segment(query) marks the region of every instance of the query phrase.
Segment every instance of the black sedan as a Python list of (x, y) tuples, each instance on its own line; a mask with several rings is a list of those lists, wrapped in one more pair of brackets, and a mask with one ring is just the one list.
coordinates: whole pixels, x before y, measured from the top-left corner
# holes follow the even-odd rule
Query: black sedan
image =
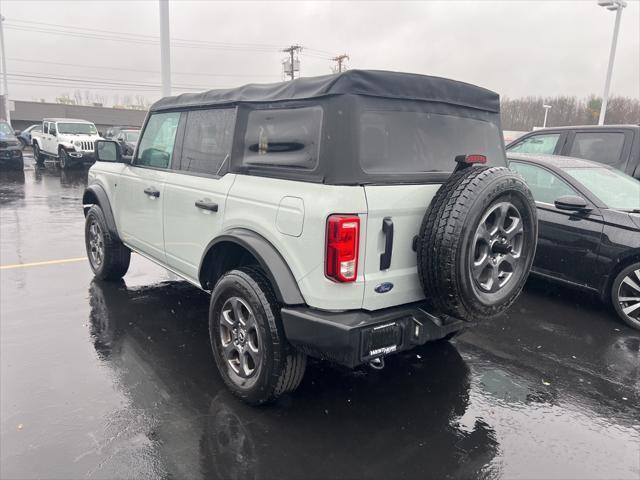
[(523, 176), (527, 182), (536, 200), (539, 222), (538, 244), (532, 274), (597, 293), (605, 301), (611, 301), (618, 315), (631, 326), (640, 330), (640, 181), (606, 165), (570, 157), (508, 153), (509, 167)]

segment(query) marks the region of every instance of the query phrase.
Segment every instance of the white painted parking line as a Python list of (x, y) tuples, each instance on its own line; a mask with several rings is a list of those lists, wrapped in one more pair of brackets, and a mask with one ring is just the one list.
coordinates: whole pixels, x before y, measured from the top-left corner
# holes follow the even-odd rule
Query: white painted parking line
[(87, 257), (77, 257), (73, 258), (61, 259), (36, 262), (24, 263), (5, 265), (0, 265), (0, 270), (4, 270), (22, 268), (32, 267), (61, 264), (85, 261), (87, 260)]

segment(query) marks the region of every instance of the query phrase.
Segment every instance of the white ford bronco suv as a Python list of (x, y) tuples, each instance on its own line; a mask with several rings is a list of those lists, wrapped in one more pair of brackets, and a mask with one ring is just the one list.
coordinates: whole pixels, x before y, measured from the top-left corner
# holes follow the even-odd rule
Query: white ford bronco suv
[(124, 158), (116, 141), (96, 141), (96, 163), (89, 171), (89, 184), (83, 197), (87, 254), (97, 279), (120, 279), (127, 271), (133, 250), (212, 294), (209, 315), (210, 339), (216, 364), (226, 385), (238, 396), (251, 404), (262, 404), (300, 385), (308, 355), (351, 367), (367, 364), (381, 369), (386, 355), (452, 336), (473, 323), (500, 314), (516, 300), (527, 277), (536, 249), (537, 221), (534, 200), (522, 178), (506, 168), (497, 94), (482, 88), (442, 78), (393, 72), (352, 70), (341, 74), (164, 98), (152, 105), (133, 156)]
[(93, 163), (95, 159), (95, 141), (101, 138), (94, 124), (86, 120), (62, 118), (44, 118), (40, 132), (33, 132), (32, 139), (33, 154), (37, 164), (43, 164), (46, 158), (57, 160), (62, 169), (67, 169), (82, 163)]

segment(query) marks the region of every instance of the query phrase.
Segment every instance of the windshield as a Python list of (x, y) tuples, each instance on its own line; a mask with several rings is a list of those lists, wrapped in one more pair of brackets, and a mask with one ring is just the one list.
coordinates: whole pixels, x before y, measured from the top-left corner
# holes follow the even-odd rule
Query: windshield
[(460, 116), (403, 109), (399, 102), (389, 103), (381, 108), (365, 109), (360, 116), (360, 162), (365, 172), (379, 174), (400, 173), (451, 172), (455, 166), (454, 158), (459, 155), (472, 154), (485, 155), (491, 165), (506, 165), (501, 135), (498, 126), (493, 122)]
[(140, 132), (138, 131), (126, 131), (125, 134), (125, 140), (128, 142), (134, 143), (138, 141), (139, 136)]
[(568, 168), (564, 170), (576, 179), (595, 194), (609, 208), (620, 210), (631, 210), (640, 209), (640, 181), (633, 178), (617, 170), (604, 168)]
[(90, 135), (97, 134), (97, 129), (93, 124), (87, 123), (58, 123), (58, 133), (67, 134), (81, 134)]
[(0, 122), (0, 136), (2, 137), (6, 137), (13, 136), (13, 131), (11, 127), (8, 123), (3, 121), (4, 122)]

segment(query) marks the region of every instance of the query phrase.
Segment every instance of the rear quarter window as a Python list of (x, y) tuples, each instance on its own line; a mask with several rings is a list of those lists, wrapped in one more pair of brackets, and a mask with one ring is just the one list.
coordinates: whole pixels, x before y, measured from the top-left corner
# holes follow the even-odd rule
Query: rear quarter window
[(248, 116), (244, 144), (243, 165), (286, 167), (300, 169), (312, 169), (316, 166), (318, 161), (323, 111), (319, 106), (291, 109), (279, 109), (257, 110), (251, 111)]
[(360, 114), (359, 149), (361, 166), (365, 172), (374, 174), (442, 172), (451, 172), (454, 168), (456, 155), (479, 154), (486, 156), (491, 165), (505, 165), (504, 152), (500, 132), (497, 125), (488, 121), (452, 115), (414, 111), (386, 110), (365, 110)]

